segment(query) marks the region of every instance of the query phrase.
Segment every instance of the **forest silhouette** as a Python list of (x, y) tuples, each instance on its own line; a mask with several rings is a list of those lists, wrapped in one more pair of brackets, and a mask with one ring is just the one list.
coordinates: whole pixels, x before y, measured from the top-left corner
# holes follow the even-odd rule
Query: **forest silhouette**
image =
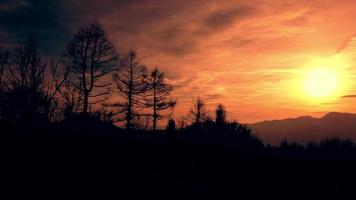
[(311, 142), (306, 145), (285, 141), (278, 145), (266, 144), (254, 135), (252, 130), (237, 121), (227, 121), (227, 111), (223, 104), (218, 104), (214, 115), (210, 115), (202, 98), (194, 98), (188, 116), (173, 118), (174, 107), (180, 101), (170, 96), (174, 88), (165, 81), (165, 73), (156, 68), (151, 72), (139, 59), (139, 52), (131, 48), (127, 53), (119, 54), (100, 24), (95, 22), (76, 32), (64, 52), (57, 59), (49, 59), (40, 48), (36, 36), (31, 36), (11, 49), (1, 49), (0, 54), (0, 115), (1, 145), (4, 149), (5, 181), (12, 196), (77, 197), (92, 197), (127, 196), (132, 198), (162, 197), (168, 199), (198, 199), (207, 198), (222, 199), (234, 197), (249, 198), (260, 196), (285, 197), (292, 194), (296, 196), (315, 195), (339, 195), (346, 192), (351, 192), (353, 188), (349, 181), (355, 178), (353, 163), (356, 159), (356, 145), (349, 139), (326, 138), (319, 143)]

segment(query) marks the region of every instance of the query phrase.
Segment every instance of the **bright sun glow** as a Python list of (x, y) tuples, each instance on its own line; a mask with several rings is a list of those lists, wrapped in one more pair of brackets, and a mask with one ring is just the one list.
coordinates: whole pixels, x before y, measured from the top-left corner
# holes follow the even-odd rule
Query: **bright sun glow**
[(316, 69), (312, 69), (308, 72), (307, 73), (306, 78), (304, 84), (305, 89), (308, 95), (312, 97), (326, 97), (332, 95), (335, 93), (338, 87), (339, 81), (338, 82), (337, 72), (332, 69), (328, 68), (314, 68)]
[(298, 96), (309, 101), (318, 102), (323, 102), (326, 100), (334, 100), (345, 94), (349, 88), (350, 82), (347, 72), (347, 62), (339, 55), (335, 55), (330, 58), (324, 59), (315, 59), (311, 61), (302, 69), (299, 80), (299, 89)]

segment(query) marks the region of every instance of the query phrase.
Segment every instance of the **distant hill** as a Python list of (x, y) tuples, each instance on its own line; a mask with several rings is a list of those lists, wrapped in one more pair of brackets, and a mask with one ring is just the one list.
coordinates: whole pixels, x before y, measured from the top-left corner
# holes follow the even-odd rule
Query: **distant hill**
[(316, 118), (309, 116), (302, 116), (302, 117), (277, 120), (265, 121), (246, 125), (251, 128), (255, 135), (261, 138), (265, 143), (274, 144), (279, 144), (282, 140), (286, 139), (289, 141), (293, 141), (305, 144), (306, 143), (312, 141), (316, 142), (327, 138), (333, 137), (337, 137), (343, 139), (350, 138), (356, 141), (356, 114), (331, 112), (327, 114), (320, 118)]

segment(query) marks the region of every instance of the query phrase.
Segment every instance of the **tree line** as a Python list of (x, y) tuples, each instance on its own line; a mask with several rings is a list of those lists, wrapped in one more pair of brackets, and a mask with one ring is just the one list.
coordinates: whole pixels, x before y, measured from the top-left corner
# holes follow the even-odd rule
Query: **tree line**
[[(161, 120), (169, 119), (167, 126), (184, 128), (189, 124), (201, 124), (205, 122), (213, 121), (206, 110), (205, 104), (201, 98), (194, 99), (192, 107), (187, 117), (182, 117), (175, 122), (171, 117), (178, 100), (171, 97), (173, 86), (167, 83), (164, 72), (155, 67), (151, 72), (140, 61), (136, 50), (130, 49), (127, 53), (119, 54), (101, 25), (94, 21), (89, 25), (79, 29), (68, 43), (62, 55), (50, 60), (41, 50), (35, 37), (31, 36), (14, 47), (6, 49), (0, 49), (0, 121), (15, 124), (26, 124), (31, 125), (59, 121), (77, 115), (94, 115), (105, 121), (121, 124), (127, 129), (142, 128), (151, 128), (156, 131)], [(225, 108), (220, 104), (217, 109), (218, 118), (216, 122), (221, 124), (225, 119)]]
[[(101, 119), (116, 122), (122, 122), (126, 128), (131, 129), (138, 125), (138, 119), (144, 117), (151, 118), (152, 128), (156, 131), (159, 121), (170, 116), (175, 106), (177, 101), (170, 97), (173, 87), (165, 82), (165, 74), (157, 68), (152, 71), (148, 70), (146, 66), (139, 61), (136, 50), (130, 49), (124, 56), (118, 53), (101, 25), (94, 21), (89, 25), (80, 29), (76, 32), (59, 59), (48, 59), (41, 51), (35, 38), (31, 36), (11, 49), (0, 49), (0, 121), (10, 123), (25, 123), (30, 124), (57, 121), (72, 115), (98, 115)], [(108, 100), (114, 98), (114, 102)]]

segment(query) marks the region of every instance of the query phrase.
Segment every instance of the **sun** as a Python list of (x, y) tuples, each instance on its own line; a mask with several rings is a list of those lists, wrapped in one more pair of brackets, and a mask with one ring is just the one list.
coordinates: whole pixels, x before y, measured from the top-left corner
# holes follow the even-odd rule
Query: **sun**
[(318, 98), (332, 96), (337, 90), (339, 82), (338, 80), (337, 73), (336, 71), (330, 68), (314, 68), (316, 69), (311, 69), (308, 73), (307, 71), (306, 77), (304, 83), (304, 88), (307, 94), (311, 97)]
[(309, 101), (318, 102), (318, 103), (327, 101), (328, 100), (334, 100), (338, 98), (346, 93), (350, 86), (350, 81), (348, 73), (348, 66), (346, 60), (339, 55), (335, 55), (329, 58), (315, 58), (309, 62), (302, 68), (299, 81), (299, 96)]

